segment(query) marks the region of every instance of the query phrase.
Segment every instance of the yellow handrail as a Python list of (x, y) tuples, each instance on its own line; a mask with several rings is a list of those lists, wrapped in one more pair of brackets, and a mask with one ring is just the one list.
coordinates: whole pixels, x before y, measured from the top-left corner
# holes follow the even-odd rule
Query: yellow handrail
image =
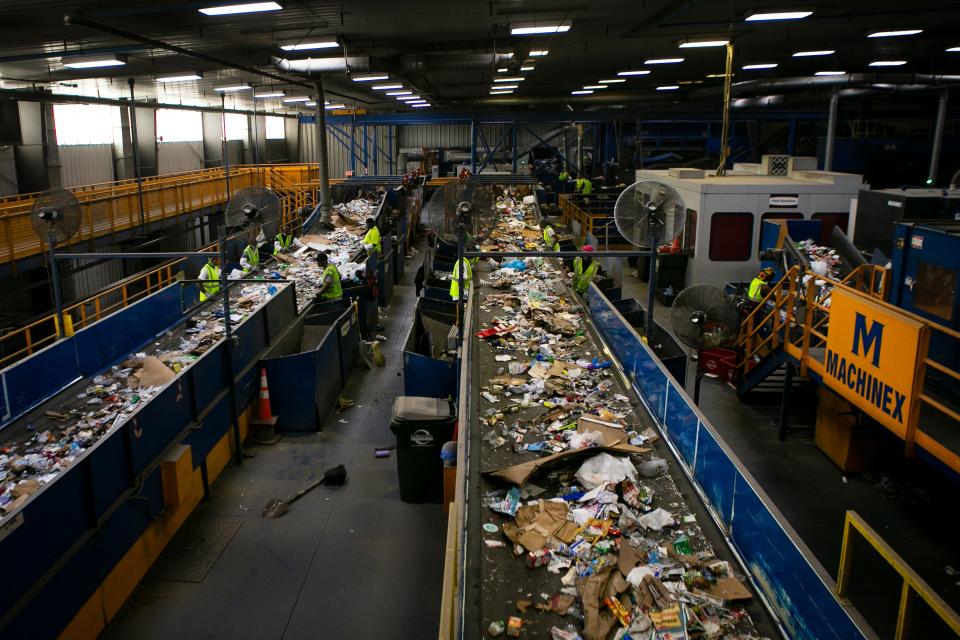
[(847, 595), (852, 569), (854, 539), (851, 534), (855, 531), (903, 578), (894, 639), (899, 640), (908, 637), (911, 620), (911, 611), (915, 604), (915, 596), (919, 596), (940, 620), (956, 634), (960, 635), (960, 615), (945, 602), (855, 511), (847, 511), (845, 516), (839, 568), (836, 585), (836, 594), (844, 599)]

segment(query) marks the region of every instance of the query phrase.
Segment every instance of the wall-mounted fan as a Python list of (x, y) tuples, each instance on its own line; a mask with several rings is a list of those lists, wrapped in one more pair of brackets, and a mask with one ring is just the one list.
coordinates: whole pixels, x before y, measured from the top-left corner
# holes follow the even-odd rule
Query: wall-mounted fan
[(235, 193), (228, 203), (224, 214), (227, 233), (233, 233), (261, 229), (266, 237), (271, 238), (278, 234), (282, 208), (281, 201), (275, 192), (268, 188), (262, 187), (246, 187)]
[(650, 259), (648, 300), (646, 312), (645, 333), (650, 336), (653, 330), (654, 300), (656, 291), (657, 255), (657, 247), (662, 243), (671, 243), (682, 234), (686, 216), (684, 203), (679, 193), (667, 184), (655, 181), (640, 181), (629, 186), (618, 197), (614, 210), (614, 220), (618, 231), (628, 242), (639, 247), (649, 247), (651, 252)]
[(731, 346), (736, 343), (739, 325), (739, 314), (733, 301), (716, 287), (698, 284), (685, 289), (676, 297), (671, 310), (671, 326), (678, 340), (697, 353), (696, 373), (694, 395), (694, 404), (699, 404), (700, 383), (702, 378), (701, 355), (703, 350)]
[(32, 206), (30, 215), (31, 225), (38, 238), (48, 246), (49, 273), (59, 331), (64, 332), (64, 320), (62, 310), (62, 300), (59, 275), (56, 258), (56, 248), (59, 243), (65, 242), (73, 237), (79, 229), (81, 221), (81, 210), (79, 200), (69, 191), (57, 188), (45, 191), (36, 198)]

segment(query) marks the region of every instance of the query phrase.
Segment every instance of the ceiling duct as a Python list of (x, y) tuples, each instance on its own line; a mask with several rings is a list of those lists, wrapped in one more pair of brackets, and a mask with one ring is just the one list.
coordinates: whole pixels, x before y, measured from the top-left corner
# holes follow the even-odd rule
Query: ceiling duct
[(292, 60), (284, 58), (272, 57), (272, 62), (275, 67), (285, 72), (308, 74), (326, 72), (346, 72), (349, 67), (349, 71), (370, 71), (370, 61), (369, 56), (336, 56), (338, 57), (308, 58)]
[[(798, 77), (738, 82), (733, 84), (733, 92), (739, 96), (764, 95), (778, 92), (801, 91), (825, 88), (862, 89), (893, 92), (904, 91), (931, 90), (946, 84), (960, 83), (960, 75), (906, 74), (865, 74), (861, 73), (838, 76), (826, 76)], [(715, 88), (696, 93), (704, 96), (708, 93), (716, 93)]]

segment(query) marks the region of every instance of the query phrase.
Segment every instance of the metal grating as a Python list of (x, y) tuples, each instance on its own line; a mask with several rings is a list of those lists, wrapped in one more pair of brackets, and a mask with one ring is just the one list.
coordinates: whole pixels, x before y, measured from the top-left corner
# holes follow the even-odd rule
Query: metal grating
[(778, 155), (776, 156), (770, 156), (768, 167), (768, 175), (773, 176), (787, 176), (789, 172), (790, 156), (786, 155)]

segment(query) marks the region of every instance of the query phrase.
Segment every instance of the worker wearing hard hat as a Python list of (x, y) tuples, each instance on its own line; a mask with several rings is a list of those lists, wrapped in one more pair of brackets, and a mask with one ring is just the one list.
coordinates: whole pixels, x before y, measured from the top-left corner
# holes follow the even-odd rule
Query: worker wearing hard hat
[(199, 287), (199, 301), (203, 302), (217, 295), (220, 290), (220, 284), (221, 270), (219, 266), (219, 258), (212, 255), (201, 269), (196, 279), (200, 280)]
[(545, 222), (542, 233), (544, 242), (548, 250), (553, 251), (559, 251), (560, 249), (559, 243), (557, 239), (557, 234), (554, 228), (549, 222)]
[(321, 281), (321, 286), (318, 291), (317, 296), (324, 301), (338, 300), (342, 299), (342, 292), (341, 277), (337, 268), (334, 264), (330, 262), (328, 256), (325, 252), (320, 252), (317, 257), (317, 264), (322, 270)]
[(473, 273), (473, 266), (470, 260), (462, 258), (454, 264), (449, 294), (454, 301), (460, 300), (460, 282), (461, 269), (463, 269), (463, 280), (465, 291), (469, 291), (469, 288)]
[(362, 241), (363, 244), (369, 253), (376, 253), (379, 258), (382, 251), (381, 235), (376, 225), (376, 220), (373, 218), (366, 219), (367, 231)]
[(752, 280), (748, 289), (748, 300), (754, 304), (758, 304), (771, 290), (770, 282), (773, 278), (775, 273), (774, 269), (770, 267), (764, 267)]
[[(575, 258), (573, 265), (573, 283), (576, 293), (582, 295), (587, 291), (590, 282), (597, 274), (600, 268), (599, 264), (591, 255), (584, 265), (584, 259), (580, 257)], [(582, 246), (582, 251), (587, 252), (594, 252), (592, 245), (587, 244)]]

